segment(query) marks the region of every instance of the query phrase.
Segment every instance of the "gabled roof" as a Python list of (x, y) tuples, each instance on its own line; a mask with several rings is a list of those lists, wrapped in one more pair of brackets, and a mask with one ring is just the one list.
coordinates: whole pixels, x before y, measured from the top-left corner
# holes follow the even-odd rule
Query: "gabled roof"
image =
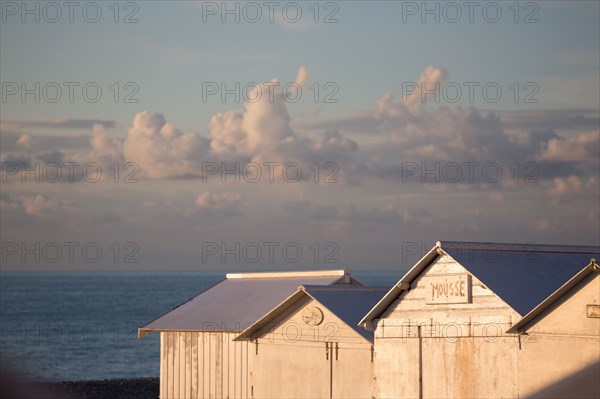
[(525, 244), (515, 244), (475, 242), (438, 241), (435, 246), (404, 275), (400, 280), (359, 323), (367, 329), (374, 329), (372, 322), (377, 318), (405, 291), (409, 289), (412, 282), (439, 256), (448, 254), (458, 262), (519, 314), (525, 315), (577, 273), (583, 265), (589, 263), (591, 258), (600, 256), (600, 247), (584, 246)]
[(358, 327), (358, 322), (363, 315), (389, 290), (389, 287), (349, 286), (322, 286), (306, 285), (300, 287), (291, 295), (281, 303), (253, 324), (244, 330), (235, 340), (250, 340), (254, 339), (259, 331), (270, 324), (279, 316), (283, 314), (292, 306), (304, 297), (312, 298), (334, 314), (364, 338), (371, 343), (373, 342), (373, 332)]
[(600, 273), (600, 267), (596, 262), (594, 258), (592, 261), (557, 290), (527, 314), (517, 323), (510, 328), (506, 333), (517, 333), (527, 326), (539, 316), (547, 309), (569, 292), (580, 283), (586, 279), (590, 275), (594, 273)]
[(239, 273), (227, 274), (225, 279), (214, 285), (182, 304), (138, 329), (138, 336), (142, 337), (151, 331), (240, 331), (257, 320), (284, 299), (300, 285), (305, 284), (320, 285), (343, 284), (355, 284), (362, 285), (362, 283), (343, 270), (327, 270), (323, 271), (247, 273)]

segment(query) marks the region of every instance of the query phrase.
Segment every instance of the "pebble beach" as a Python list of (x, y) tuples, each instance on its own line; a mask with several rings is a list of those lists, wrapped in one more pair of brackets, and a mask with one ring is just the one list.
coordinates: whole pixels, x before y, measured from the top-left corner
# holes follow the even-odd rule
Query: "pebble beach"
[(157, 399), (159, 394), (159, 378), (155, 377), (149, 378), (78, 381), (50, 382), (31, 382), (0, 372), (0, 397), (7, 399), (119, 399)]

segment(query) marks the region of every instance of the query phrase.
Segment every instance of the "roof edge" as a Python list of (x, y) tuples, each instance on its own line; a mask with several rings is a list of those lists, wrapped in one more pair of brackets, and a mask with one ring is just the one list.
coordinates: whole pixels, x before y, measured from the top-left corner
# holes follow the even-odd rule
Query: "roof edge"
[(562, 253), (567, 253), (596, 254), (600, 253), (600, 247), (596, 246), (559, 245), (545, 244), (540, 244), (532, 242), (522, 243), (509, 243), (487, 242), (438, 241), (436, 245), (443, 249), (474, 250), (502, 251), (525, 252), (539, 252)]
[(433, 261), (440, 255), (437, 250), (442, 249), (438, 246), (439, 242), (428, 252), (410, 269), (403, 276), (384, 296), (359, 322), (357, 325), (370, 331), (374, 331), (373, 321), (381, 315), (402, 293), (410, 288), (410, 283)]
[(302, 285), (298, 287), (298, 288), (282, 301), (274, 307), (253, 323), (240, 332), (238, 336), (234, 338), (234, 341), (241, 341), (248, 340), (249, 336), (259, 330), (263, 324), (274, 318), (279, 314), (278, 311), (281, 311), (281, 308), (289, 302), (293, 302), (295, 298), (300, 297), (307, 294), (304, 290)]
[(191, 329), (170, 329), (166, 328), (162, 329), (158, 328), (150, 328), (138, 327), (138, 339), (142, 338), (152, 333), (157, 332), (161, 333), (164, 332), (186, 332), (209, 333), (230, 333), (234, 334), (239, 333), (243, 330), (227, 330), (215, 329), (211, 330)]
[(375, 292), (388, 291), (390, 288), (390, 286), (371, 286), (349, 285), (330, 285), (326, 286), (320, 285), (302, 285), (306, 291), (316, 292), (320, 291), (331, 292)]
[(156, 331), (162, 331), (160, 330), (155, 330), (147, 328), (146, 327), (162, 317), (191, 301), (200, 295), (212, 288), (225, 281), (227, 279), (225, 278), (216, 282), (203, 290), (197, 294), (193, 296), (169, 310), (164, 312), (150, 321), (146, 323), (141, 327), (138, 327), (138, 339), (145, 337), (149, 332)]

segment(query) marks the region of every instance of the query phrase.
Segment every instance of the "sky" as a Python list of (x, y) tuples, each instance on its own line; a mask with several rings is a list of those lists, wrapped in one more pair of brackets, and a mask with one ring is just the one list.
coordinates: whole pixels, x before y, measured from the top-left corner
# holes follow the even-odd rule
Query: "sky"
[(448, 2), (377, 1), (234, 2), (133, 1), (115, 2), (1, 2), (0, 17), (0, 153), (2, 178), (0, 195), (1, 271), (54, 270), (279, 270), (298, 269), (403, 270), (415, 263), (438, 240), (590, 245), (600, 244), (600, 7), (598, 1)]

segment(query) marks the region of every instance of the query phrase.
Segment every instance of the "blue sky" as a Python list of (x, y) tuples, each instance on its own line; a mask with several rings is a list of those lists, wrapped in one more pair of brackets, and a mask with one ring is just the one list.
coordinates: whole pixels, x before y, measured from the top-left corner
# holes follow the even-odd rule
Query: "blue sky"
[[(458, 2), (462, 16), (453, 24), (455, 8), (439, 2), (317, 2), (319, 23), (314, 23), (315, 2), (279, 2), (270, 23), (265, 2), (251, 3), (263, 12), (257, 24), (243, 20), (247, 3), (228, 2), (226, 7), (240, 7), (240, 23), (230, 14), (221, 22), (222, 2), (120, 2), (117, 24), (112, 3), (80, 2), (71, 24), (65, 8), (55, 24), (53, 7), (39, 2), (40, 22), (31, 13), (21, 22), (22, 2), (3, 2), (0, 42), (2, 93), (0, 136), (3, 173), (1, 205), (3, 250), (13, 253), (12, 243), (43, 246), (51, 242), (98, 243), (106, 255), (97, 262), (39, 259), (17, 253), (2, 260), (2, 269), (90, 269), (95, 268), (212, 269), (335, 267), (384, 269), (411, 264), (401, 249), (414, 242), (430, 247), (437, 239), (598, 244), (600, 63), (600, 11), (598, 2), (476, 2), (472, 22), (468, 21), (468, 10)], [(204, 244), (214, 242), (231, 247), (257, 242), (298, 243), (307, 255), (295, 263), (281, 256), (273, 261), (237, 262), (219, 254), (202, 263)], [(220, 183), (219, 174), (207, 176), (207, 165), (235, 164), (298, 163), (304, 172), (303, 180), (293, 184), (282, 179)], [(215, 95), (203, 98), (203, 88), (265, 83), (274, 79), (303, 89), (299, 102), (260, 100), (254, 105)], [(23, 165), (30, 168), (58, 165), (65, 171), (64, 162), (97, 163), (105, 173), (98, 182), (78, 182), (21, 181)], [(448, 174), (457, 163), (465, 176), (465, 161), (499, 167), (503, 176), (496, 181), (476, 170), (478, 178), (456, 181)], [(38, 102), (10, 91), (36, 85), (50, 89)], [(98, 102), (85, 101), (80, 88), (91, 82), (103, 91)], [(135, 242), (139, 263), (123, 265), (122, 252)], [(85, 21), (81, 8), (98, 7), (103, 11), (96, 24)], [(302, 18), (294, 24), (285, 21), (283, 7), (302, 9)], [(324, 263), (323, 247), (334, 242), (338, 263)], [(436, 97), (407, 92), (412, 87), (437, 88), (441, 88)], [(421, 7), (440, 8), (440, 23), (431, 15), (422, 23)], [(497, 103), (485, 96), (482, 87), (501, 88)], [(64, 90), (62, 99), (51, 103), (52, 81)], [(440, 179), (414, 171), (415, 164), (420, 169), (439, 168)], [(65, 82), (76, 82), (73, 102), (68, 102)], [(121, 180), (131, 171), (140, 182), (127, 185)], [(309, 180), (316, 161), (320, 172), (318, 183)], [(340, 181), (332, 184), (321, 181), (329, 171)], [(468, 99), (466, 84), (474, 85), (473, 102)], [(494, 24), (488, 21), (498, 9), (503, 13)], [(457, 101), (452, 100), (457, 86), (464, 90)], [(137, 23), (122, 23), (130, 12)], [(114, 241), (121, 252), (112, 260)], [(122, 102), (127, 93), (138, 102)], [(317, 86), (321, 95), (317, 103), (313, 97)], [(327, 93), (337, 102), (322, 102)], [(336, 23), (322, 22), (329, 13)], [(119, 164), (119, 177), (110, 167)], [(321, 248), (317, 257), (312, 243)]]

